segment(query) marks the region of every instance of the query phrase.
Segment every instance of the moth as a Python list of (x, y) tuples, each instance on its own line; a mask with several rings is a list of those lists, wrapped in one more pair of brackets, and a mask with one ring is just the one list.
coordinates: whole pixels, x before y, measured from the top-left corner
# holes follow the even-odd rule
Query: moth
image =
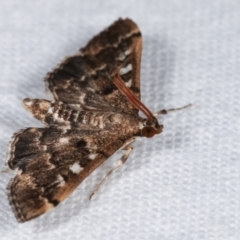
[[(137, 25), (130, 19), (119, 19), (88, 42), (86, 46), (78, 51), (76, 55), (67, 58), (51, 72), (46, 75), (45, 82), (47, 87), (53, 96), (53, 101), (42, 99), (31, 99), (27, 98), (23, 100), (23, 105), (34, 117), (42, 122), (46, 126), (41, 128), (32, 127), (21, 130), (13, 135), (9, 146), (7, 163), (10, 169), (17, 171), (16, 175), (9, 183), (7, 188), (9, 201), (16, 218), (20, 222), (24, 222), (40, 215), (53, 208), (69, 196), (79, 184), (100, 165), (119, 149), (124, 150), (124, 154), (115, 166), (102, 181), (96, 191), (111, 173), (125, 162), (133, 149), (131, 145), (137, 137), (151, 137), (162, 132), (164, 126), (159, 124), (156, 116), (168, 112), (163, 110), (153, 114), (140, 100), (140, 65), (142, 45), (141, 33)], [(147, 118), (142, 118), (137, 114), (140, 110)]]

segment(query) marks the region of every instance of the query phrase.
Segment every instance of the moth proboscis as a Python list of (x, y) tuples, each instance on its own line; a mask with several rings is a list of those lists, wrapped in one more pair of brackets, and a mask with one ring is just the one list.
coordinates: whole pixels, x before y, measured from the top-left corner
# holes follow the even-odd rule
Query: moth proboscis
[[(51, 72), (47, 74), (45, 80), (48, 90), (53, 94), (54, 102), (43, 99), (31, 99), (27, 98), (23, 100), (23, 105), (34, 117), (42, 122), (46, 126), (41, 128), (26, 128), (14, 134), (9, 146), (7, 163), (10, 169), (17, 170), (17, 174), (8, 185), (8, 198), (18, 222), (24, 222), (38, 216), (55, 207), (62, 201), (91, 173), (117, 150), (122, 149), (126, 151), (116, 166), (107, 176), (116, 168), (124, 163), (132, 150), (131, 143), (138, 137), (151, 137), (162, 132), (163, 125), (158, 124), (157, 115), (166, 113), (166, 109), (154, 114), (140, 101), (140, 66), (142, 43), (141, 33), (137, 25), (131, 19), (119, 19), (106, 29), (90, 40), (86, 46), (78, 51), (76, 55), (69, 57)], [(140, 109), (147, 117), (142, 119), (138, 114)]]

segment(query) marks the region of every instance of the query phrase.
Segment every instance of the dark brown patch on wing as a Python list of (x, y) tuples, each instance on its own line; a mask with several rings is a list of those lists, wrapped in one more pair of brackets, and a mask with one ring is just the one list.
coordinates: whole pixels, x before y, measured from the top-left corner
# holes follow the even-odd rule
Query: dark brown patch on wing
[[(121, 93), (112, 82), (115, 74), (130, 65), (130, 70), (123, 74), (123, 79), (130, 90), (134, 89), (133, 93), (140, 99), (140, 66), (142, 42), (140, 30), (132, 20), (128, 19), (120, 19), (108, 28), (96, 36), (76, 55), (68, 58), (56, 69), (47, 75), (45, 80), (48, 87), (56, 100), (60, 100), (65, 103), (78, 105), (82, 109), (88, 110), (108, 108), (117, 111), (128, 111), (138, 112)], [(86, 96), (87, 102), (81, 102), (81, 96)]]

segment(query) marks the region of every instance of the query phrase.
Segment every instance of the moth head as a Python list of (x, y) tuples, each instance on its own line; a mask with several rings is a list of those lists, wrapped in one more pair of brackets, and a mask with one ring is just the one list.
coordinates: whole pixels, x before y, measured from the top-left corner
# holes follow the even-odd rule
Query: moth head
[(149, 120), (148, 118), (146, 121), (146, 126), (143, 127), (141, 131), (142, 131), (142, 136), (149, 138), (153, 137), (156, 133), (157, 134), (161, 133), (163, 129), (163, 125), (159, 125), (158, 121), (155, 117)]
[(132, 104), (135, 108), (141, 111), (147, 118), (145, 125), (141, 130), (142, 136), (149, 138), (153, 137), (156, 134), (162, 133), (163, 125), (159, 125), (157, 118), (153, 115), (151, 111), (129, 90), (124, 83), (119, 74), (116, 74), (113, 80), (114, 83), (117, 87), (126, 97)]

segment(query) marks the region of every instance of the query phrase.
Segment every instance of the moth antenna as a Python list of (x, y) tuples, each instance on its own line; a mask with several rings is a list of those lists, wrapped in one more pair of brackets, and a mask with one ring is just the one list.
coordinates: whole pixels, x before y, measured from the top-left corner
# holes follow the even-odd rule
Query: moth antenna
[(114, 79), (113, 80), (114, 83), (117, 87), (126, 97), (132, 104), (146, 116), (148, 120), (153, 120), (155, 118), (151, 111), (140, 101), (139, 101), (133, 93), (128, 89), (119, 75), (120, 74), (116, 74)]
[(170, 112), (182, 110), (186, 108), (190, 107), (194, 104), (190, 104), (186, 105), (182, 107), (169, 109), (166, 110), (166, 109), (161, 110), (153, 114), (153, 116), (157, 117), (158, 116), (162, 114), (166, 114)]

